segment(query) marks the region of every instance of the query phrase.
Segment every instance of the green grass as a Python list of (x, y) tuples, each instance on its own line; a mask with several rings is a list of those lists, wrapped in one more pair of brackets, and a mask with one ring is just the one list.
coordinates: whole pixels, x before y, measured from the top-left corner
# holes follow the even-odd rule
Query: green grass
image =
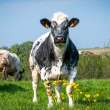
[[(40, 83), (39, 90), (39, 96), (38, 103), (33, 103), (32, 100), (33, 93), (31, 83), (31, 81), (22, 81), (18, 82), (12, 81), (0, 81), (0, 110), (47, 110), (47, 98), (44, 87), (42, 83)], [(75, 100), (75, 104), (74, 109), (73, 108), (71, 109), (70, 110), (110, 110), (110, 80), (78, 80), (77, 82), (79, 85), (78, 89), (77, 89), (73, 92), (73, 96)], [(63, 98), (64, 96), (63, 102), (59, 105), (58, 106), (55, 102), (55, 106), (51, 109), (54, 110), (69, 110), (69, 109), (68, 104), (68, 102), (65, 91), (63, 86), (63, 93), (64, 91)], [(90, 102), (87, 100), (82, 100), (84, 99), (84, 95), (87, 94), (95, 95), (97, 93), (100, 95), (96, 98), (96, 102), (92, 102), (92, 98)], [(81, 92), (83, 92), (83, 95), (78, 94)]]

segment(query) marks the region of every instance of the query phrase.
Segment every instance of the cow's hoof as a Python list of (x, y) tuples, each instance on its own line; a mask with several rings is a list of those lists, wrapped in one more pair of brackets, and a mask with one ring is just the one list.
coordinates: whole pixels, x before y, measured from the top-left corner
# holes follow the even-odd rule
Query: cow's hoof
[(34, 103), (37, 102), (37, 98), (33, 98), (33, 101)]
[(74, 106), (73, 102), (72, 104), (71, 102), (69, 105), (70, 108), (73, 108)]
[(49, 103), (51, 104), (48, 104), (48, 108), (49, 108), (53, 107), (53, 103)]
[(60, 104), (61, 103), (61, 99), (57, 99), (57, 103)]

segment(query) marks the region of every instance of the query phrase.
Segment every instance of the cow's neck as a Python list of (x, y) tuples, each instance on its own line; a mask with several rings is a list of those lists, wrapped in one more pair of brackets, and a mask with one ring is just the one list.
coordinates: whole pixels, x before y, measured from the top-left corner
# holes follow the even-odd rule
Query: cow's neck
[(58, 44), (54, 45), (56, 46), (56, 51), (57, 57), (62, 59), (63, 54), (65, 49), (65, 44)]
[(56, 53), (58, 58), (62, 59), (64, 54), (67, 47), (67, 41), (65, 44), (61, 43), (62, 44), (55, 44), (56, 48)]

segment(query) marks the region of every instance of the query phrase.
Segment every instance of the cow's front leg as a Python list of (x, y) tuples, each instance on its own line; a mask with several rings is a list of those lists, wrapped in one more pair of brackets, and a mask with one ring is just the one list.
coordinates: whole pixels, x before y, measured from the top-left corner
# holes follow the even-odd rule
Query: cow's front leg
[(68, 85), (67, 86), (66, 90), (69, 101), (69, 106), (72, 107), (74, 106), (74, 104), (72, 96), (73, 89), (74, 81), (76, 77), (77, 71), (77, 67), (75, 67), (71, 69), (69, 80), (70, 81)]
[(55, 80), (55, 90), (57, 98), (57, 103), (61, 103), (61, 91), (62, 81), (61, 80), (57, 80), (56, 82)]
[(72, 95), (73, 90), (72, 83), (69, 83), (66, 88), (66, 90), (69, 102), (69, 107), (73, 107), (74, 105)]
[(31, 70), (32, 72), (32, 85), (34, 94), (33, 98), (33, 102), (37, 102), (37, 91), (39, 79), (39, 75), (38, 70), (34, 67), (35, 68)]
[(49, 108), (53, 106), (52, 91), (52, 87), (51, 82), (47, 80), (48, 81), (44, 81), (44, 83), (46, 90), (48, 98), (48, 106)]
[(3, 67), (3, 72), (2, 70), (3, 76), (3, 80), (6, 80), (8, 76), (7, 71), (7, 67)]

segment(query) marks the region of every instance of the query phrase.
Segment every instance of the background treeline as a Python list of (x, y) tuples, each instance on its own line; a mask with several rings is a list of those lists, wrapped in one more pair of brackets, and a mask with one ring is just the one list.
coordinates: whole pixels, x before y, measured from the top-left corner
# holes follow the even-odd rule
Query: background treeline
[[(94, 56), (90, 55), (92, 56), (84, 55), (80, 55), (80, 57), (78, 67), (78, 71), (77, 78), (80, 79), (89, 79), (94, 78), (99, 79), (110, 78), (110, 55), (108, 54), (105, 54), (101, 55), (95, 55), (97, 56), (93, 55)], [(10, 48), (8, 48), (4, 47), (4, 48), (9, 50), (10, 51), (15, 53), (20, 57), (21, 63), (22, 79), (25, 80), (30, 80), (31, 78), (31, 73), (29, 67), (29, 57), (30, 51), (32, 47), (32, 42), (30, 41), (26, 41), (28, 42), (25, 42), (21, 44), (16, 44), (14, 45)]]

